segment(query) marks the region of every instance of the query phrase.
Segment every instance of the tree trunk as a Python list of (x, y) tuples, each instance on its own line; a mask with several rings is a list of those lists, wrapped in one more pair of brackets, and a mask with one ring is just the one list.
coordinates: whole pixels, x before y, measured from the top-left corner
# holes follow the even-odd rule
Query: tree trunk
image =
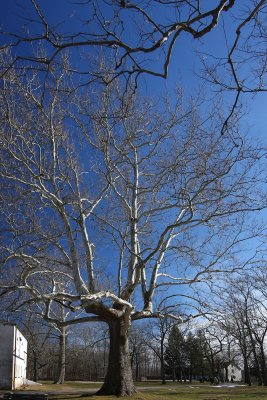
[(250, 372), (248, 364), (248, 361), (246, 357), (244, 357), (244, 382), (250, 386), (251, 386), (251, 381)]
[(179, 382), (182, 382), (183, 380), (183, 373), (181, 368), (179, 374), (180, 375)]
[(210, 362), (211, 368), (211, 375), (214, 381), (215, 375), (215, 365), (213, 355), (211, 358), (211, 364)]
[(130, 359), (128, 343), (128, 335), (129, 321), (125, 321), (122, 319), (113, 319), (108, 321), (110, 338), (109, 360), (107, 372), (104, 383), (100, 390), (96, 394), (101, 395), (131, 396), (136, 390), (133, 383), (132, 373)]
[(174, 383), (176, 380), (176, 368), (174, 367), (176, 367), (174, 363), (173, 361), (172, 372), (172, 379)]
[(264, 386), (267, 386), (267, 370), (266, 361), (266, 357), (264, 349), (264, 344), (262, 341), (260, 344), (261, 362), (261, 366), (263, 381)]
[(229, 382), (229, 377), (228, 370), (229, 366), (225, 366), (224, 369), (225, 367), (225, 382)]
[(192, 364), (192, 360), (190, 360), (189, 375), (189, 380), (191, 384), (192, 382), (192, 374), (193, 376), (192, 368), (193, 370)]
[(34, 352), (34, 377), (33, 379), (36, 383), (38, 379), (38, 375), (37, 362), (37, 356)]
[(252, 352), (253, 352), (255, 368), (257, 376), (258, 382), (258, 386), (262, 386), (263, 383), (262, 374), (258, 357), (257, 352), (255, 348), (255, 344), (253, 343), (253, 339), (251, 336)]
[(139, 368), (140, 370), (139, 366), (139, 362), (136, 358), (136, 381), (139, 381), (140, 380), (139, 373)]
[(62, 327), (60, 333), (60, 350), (59, 359), (58, 378), (55, 383), (56, 384), (63, 384), (65, 379), (66, 361), (66, 327)]
[(162, 384), (166, 384), (166, 376), (165, 372), (164, 355), (164, 344), (163, 340), (165, 339), (162, 339), (161, 342), (160, 357), (161, 373), (161, 378)]
[(166, 376), (165, 372), (164, 361), (161, 361), (161, 378), (162, 384), (166, 384)]

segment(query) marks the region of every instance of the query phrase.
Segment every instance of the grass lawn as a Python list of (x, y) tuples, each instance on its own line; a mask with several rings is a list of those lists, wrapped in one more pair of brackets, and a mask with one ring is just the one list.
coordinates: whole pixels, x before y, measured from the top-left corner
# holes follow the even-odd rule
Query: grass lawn
[[(250, 387), (244, 386), (230, 387), (217, 387), (206, 384), (188, 384), (170, 383), (163, 385), (157, 382), (143, 382), (136, 385), (139, 392), (134, 395), (131, 399), (136, 400), (267, 400), (267, 387), (262, 387), (254, 386)], [(94, 393), (100, 386), (101, 384), (84, 382), (67, 382), (62, 385), (54, 385), (50, 383), (45, 383), (41, 386), (33, 386), (29, 388), (31, 391), (48, 393), (51, 400), (105, 400), (118, 398), (114, 396), (95, 396)]]

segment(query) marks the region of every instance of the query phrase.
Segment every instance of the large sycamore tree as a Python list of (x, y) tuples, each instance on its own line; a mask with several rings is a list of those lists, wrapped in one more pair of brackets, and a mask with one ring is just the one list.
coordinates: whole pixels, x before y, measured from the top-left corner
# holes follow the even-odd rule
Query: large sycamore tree
[[(3, 221), (1, 233), (1, 294), (7, 296), (19, 292), (18, 301), (41, 306), (44, 318), (53, 320), (54, 303), (71, 311), (61, 326), (67, 326), (78, 314), (92, 321), (103, 321), (108, 324), (110, 335), (109, 366), (100, 394), (131, 395), (134, 391), (128, 348), (128, 332), (132, 321), (150, 317), (159, 318), (166, 316), (181, 320), (181, 315), (175, 312), (179, 286), (184, 300), (186, 287), (192, 288), (188, 295), (192, 301), (191, 316), (202, 314), (201, 304), (197, 304), (193, 288), (211, 280), (216, 272), (228, 272), (239, 267), (236, 250), (248, 235), (244, 227), (246, 213), (264, 207), (261, 162), (262, 150), (245, 143), (238, 133), (237, 120), (221, 134), (222, 117), (220, 100), (210, 108), (199, 98), (184, 100), (182, 92), (178, 91), (175, 105), (166, 100), (156, 105), (155, 101), (121, 93), (118, 85), (110, 85), (101, 92), (93, 87), (73, 92), (70, 79), (60, 70), (51, 71), (45, 94), (36, 71), (10, 68), (2, 78), (0, 98), (1, 144), (1, 217)], [(158, 292), (165, 307), (155, 307)], [(4, 53), (2, 63), (10, 56)]]

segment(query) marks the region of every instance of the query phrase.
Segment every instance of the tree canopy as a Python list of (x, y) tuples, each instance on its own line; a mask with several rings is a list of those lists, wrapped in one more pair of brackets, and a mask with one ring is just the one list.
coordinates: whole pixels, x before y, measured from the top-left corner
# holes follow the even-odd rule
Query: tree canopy
[[(127, 1), (83, 1), (78, 4), (67, 2), (62, 15), (52, 15), (45, 4), (32, 0), (25, 5), (21, 14), (24, 24), (12, 30), (8, 24), (1, 31), (0, 155), (1, 207), (0, 211), (3, 221), (1, 233), (1, 294), (17, 300), (19, 308), (27, 304), (37, 305), (39, 314), (47, 321), (58, 324), (57, 312), (65, 308), (69, 311), (58, 326), (64, 328), (82, 318), (88, 321), (103, 321), (108, 324), (110, 333), (109, 367), (101, 393), (131, 395), (135, 390), (132, 381), (128, 348), (128, 332), (132, 321), (141, 319), (170, 317), (180, 322), (204, 314), (205, 307), (196, 288), (210, 283), (216, 274), (238, 271), (244, 265), (246, 252), (245, 241), (255, 237), (257, 232), (248, 228), (248, 216), (251, 211), (260, 211), (266, 207), (265, 185), (266, 181), (265, 148), (255, 140), (249, 140), (241, 133), (240, 122), (241, 114), (237, 107), (242, 93), (265, 90), (264, 35), (265, 1), (247, 1), (246, 7), (233, 0), (221, 0), (208, 7), (200, 1), (146, 1), (141, 4)], [(184, 38), (207, 38), (220, 21), (223, 29), (225, 18), (234, 23), (230, 33), (231, 45), (225, 41), (226, 58), (213, 59), (202, 57), (204, 78), (222, 90), (235, 92), (234, 102), (225, 114), (225, 95), (210, 96), (210, 92), (194, 90), (192, 97), (184, 88), (177, 88), (174, 97), (144, 98), (137, 88), (138, 78), (146, 74), (166, 78), (175, 49)], [(261, 41), (258, 57), (252, 44)]]

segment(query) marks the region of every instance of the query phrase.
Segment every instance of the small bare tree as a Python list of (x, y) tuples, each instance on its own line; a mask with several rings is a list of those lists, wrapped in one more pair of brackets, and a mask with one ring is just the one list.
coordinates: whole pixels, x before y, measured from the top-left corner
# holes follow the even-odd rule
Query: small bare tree
[(224, 290), (224, 294), (221, 298), (223, 306), (225, 310), (224, 318), (221, 323), (222, 327), (237, 340), (244, 360), (245, 370), (245, 376), (247, 383), (251, 383), (249, 373), (249, 362), (253, 363), (259, 385), (266, 385), (266, 354), (265, 343), (267, 331), (266, 310), (266, 299), (262, 294), (260, 289), (262, 286), (262, 273), (258, 267), (257, 270), (252, 272), (253, 275), (247, 274), (240, 278), (238, 282), (231, 280), (228, 281), (228, 285)]
[(146, 344), (154, 353), (158, 359), (160, 366), (160, 370), (161, 380), (162, 384), (166, 384), (166, 365), (164, 357), (167, 344), (167, 340), (169, 335), (172, 328), (175, 324), (175, 320), (168, 318), (162, 318), (151, 324), (147, 327), (149, 330), (146, 340)]

